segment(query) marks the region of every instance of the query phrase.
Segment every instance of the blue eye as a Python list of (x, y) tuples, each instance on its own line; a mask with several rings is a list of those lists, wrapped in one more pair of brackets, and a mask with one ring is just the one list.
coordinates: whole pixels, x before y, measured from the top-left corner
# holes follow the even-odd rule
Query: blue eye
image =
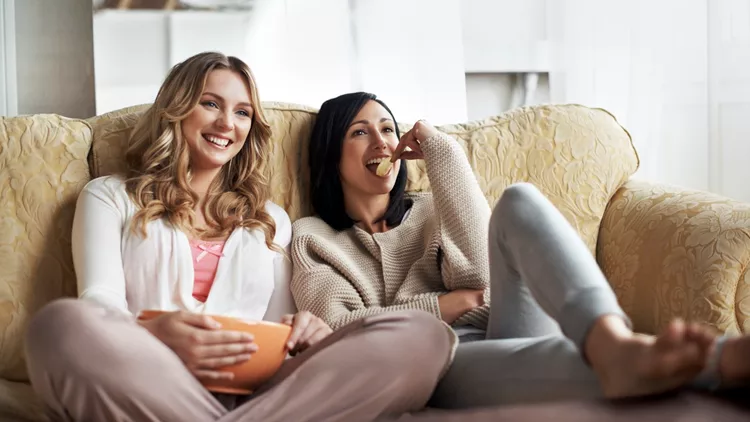
[(204, 104), (202, 105), (215, 108), (218, 108), (218, 105), (213, 101), (206, 101), (202, 103)]
[(238, 113), (246, 117), (249, 117), (250, 116), (248, 112), (244, 110), (240, 110), (239, 112), (238, 110)]

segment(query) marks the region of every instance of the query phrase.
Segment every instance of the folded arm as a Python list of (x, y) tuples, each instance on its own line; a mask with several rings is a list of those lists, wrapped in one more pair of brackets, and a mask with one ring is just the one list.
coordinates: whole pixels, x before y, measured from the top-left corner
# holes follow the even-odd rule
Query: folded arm
[(330, 266), (322, 264), (310, 267), (297, 269), (292, 279), (292, 293), (299, 309), (309, 311), (325, 321), (334, 330), (341, 328), (349, 323), (364, 317), (394, 311), (412, 309), (422, 310), (441, 318), (437, 297), (442, 293), (424, 293), (406, 301), (388, 306), (374, 306), (368, 307), (355, 287), (343, 276)]

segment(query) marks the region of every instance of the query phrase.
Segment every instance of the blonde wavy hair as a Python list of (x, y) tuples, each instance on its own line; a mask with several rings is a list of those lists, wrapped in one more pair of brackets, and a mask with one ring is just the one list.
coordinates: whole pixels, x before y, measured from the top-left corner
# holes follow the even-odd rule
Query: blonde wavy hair
[[(262, 109), (255, 80), (249, 67), (241, 59), (213, 52), (196, 55), (174, 66), (161, 87), (153, 104), (145, 112), (134, 127), (126, 154), (128, 169), (126, 177), (126, 190), (139, 209), (133, 218), (131, 229), (145, 237), (147, 223), (164, 217), (171, 225), (191, 236), (203, 239), (225, 237), (239, 226), (250, 230), (258, 228), (264, 232), (265, 242), (270, 249), (279, 250), (278, 246), (273, 244), (276, 228), (272, 218), (264, 207), (270, 198), (269, 177), (265, 170), (269, 152), (271, 131)], [(252, 108), (252, 126), (247, 139), (240, 152), (224, 166), (206, 193), (202, 209), (207, 227), (197, 227), (195, 208), (200, 196), (190, 188), (191, 172), (189, 150), (181, 130), (181, 123), (198, 104), (210, 72), (218, 69), (228, 69), (240, 75), (249, 89)]]

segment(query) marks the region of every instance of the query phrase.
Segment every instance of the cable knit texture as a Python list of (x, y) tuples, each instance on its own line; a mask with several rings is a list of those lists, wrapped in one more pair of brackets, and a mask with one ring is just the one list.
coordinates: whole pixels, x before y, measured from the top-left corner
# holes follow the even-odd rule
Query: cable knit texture
[(424, 141), (421, 145), (433, 194), (414, 196), (413, 208), (402, 224), (386, 232), (372, 235), (356, 226), (339, 232), (317, 217), (302, 218), (294, 224), (292, 253), (294, 266), (292, 292), (300, 310), (308, 310), (324, 320), (335, 329), (368, 315), (403, 309), (421, 309), (441, 318), (437, 297), (450, 291), (467, 288), (485, 290), (486, 304), (463, 315), (453, 325), (469, 324), (485, 330), (489, 314), (489, 273), (487, 233), (490, 215), (489, 205), (479, 186), (463, 149), (453, 138), (441, 133)]

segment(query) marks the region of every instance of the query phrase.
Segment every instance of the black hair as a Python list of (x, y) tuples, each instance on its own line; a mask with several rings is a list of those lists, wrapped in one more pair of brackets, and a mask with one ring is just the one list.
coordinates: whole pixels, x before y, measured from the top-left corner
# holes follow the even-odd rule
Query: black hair
[[(396, 120), (388, 106), (373, 94), (364, 92), (356, 92), (339, 96), (325, 101), (320, 108), (311, 136), (309, 148), (309, 162), (311, 181), (311, 197), (314, 212), (330, 226), (337, 230), (344, 230), (352, 227), (356, 222), (346, 212), (342, 185), (339, 168), (342, 154), (343, 143), (351, 122), (368, 101), (377, 101), (392, 117), (397, 137), (401, 138)], [(407, 178), (407, 166), (402, 164), (391, 192), (388, 208), (383, 216), (378, 221), (385, 221), (391, 227), (399, 225), (407, 211), (413, 202), (405, 197)]]

